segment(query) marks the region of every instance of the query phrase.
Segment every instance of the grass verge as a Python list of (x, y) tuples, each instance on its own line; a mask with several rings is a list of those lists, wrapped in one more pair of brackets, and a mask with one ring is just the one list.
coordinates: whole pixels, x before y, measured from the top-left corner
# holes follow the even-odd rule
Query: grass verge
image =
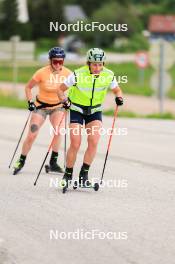
[[(26, 109), (27, 105), (26, 101), (17, 99), (15, 95), (5, 95), (2, 93), (0, 93), (0, 107), (4, 107), (22, 109)], [(174, 120), (175, 119), (175, 115), (172, 114), (167, 112), (168, 113), (158, 114), (160, 113), (155, 113), (147, 115), (139, 115), (133, 112), (127, 111), (119, 111), (118, 115), (119, 117), (136, 118), (143, 118), (168, 119)], [(107, 110), (109, 111), (104, 111), (103, 114), (107, 116), (113, 116), (114, 114), (114, 110)]]
[[(154, 113), (147, 115), (140, 115), (133, 112), (127, 111), (119, 111), (118, 114), (119, 117), (134, 118), (142, 118), (159, 119), (166, 119), (175, 120), (175, 115), (171, 114), (173, 113), (166, 112), (161, 114), (159, 113)], [(107, 110), (109, 111), (104, 111), (103, 114), (107, 116), (113, 116), (114, 114), (114, 110)]]

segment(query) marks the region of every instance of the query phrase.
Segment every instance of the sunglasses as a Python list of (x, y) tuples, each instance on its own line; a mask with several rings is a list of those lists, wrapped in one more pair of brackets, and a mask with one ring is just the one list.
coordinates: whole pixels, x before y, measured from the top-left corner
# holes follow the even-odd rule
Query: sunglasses
[(62, 65), (63, 65), (64, 61), (63, 60), (59, 60), (53, 59), (52, 62), (53, 65), (59, 65), (57, 64)]

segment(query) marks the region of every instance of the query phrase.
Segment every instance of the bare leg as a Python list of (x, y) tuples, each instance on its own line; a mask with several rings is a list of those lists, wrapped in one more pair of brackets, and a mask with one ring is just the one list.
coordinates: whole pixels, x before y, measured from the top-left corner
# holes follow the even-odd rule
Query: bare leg
[(39, 130), (43, 124), (45, 120), (45, 119), (42, 115), (33, 112), (31, 118), (29, 126), (29, 130), (26, 138), (23, 144), (22, 149), (22, 155), (26, 156), (30, 150), (34, 141), (36, 138), (38, 134)]
[(70, 146), (67, 153), (67, 161), (66, 166), (69, 168), (73, 168), (74, 165), (76, 160), (77, 154), (81, 144), (81, 124), (77, 123), (71, 123), (70, 126)]
[[(61, 140), (62, 138), (60, 133), (59, 130), (61, 128), (64, 126), (64, 120), (63, 118), (62, 123), (61, 120), (64, 114), (62, 111), (57, 111), (53, 112), (50, 116), (50, 121), (52, 125), (55, 130), (56, 132), (57, 130), (57, 135), (55, 135), (52, 146), (52, 150), (55, 152), (58, 152), (61, 144)], [(61, 124), (59, 123), (61, 122)]]
[[(96, 120), (91, 122), (86, 125), (87, 133), (89, 134), (87, 139), (88, 143), (88, 146), (85, 153), (83, 162), (86, 164), (90, 165), (93, 161), (96, 154), (98, 144), (100, 137), (99, 130), (102, 126), (102, 122), (98, 120)], [(93, 127), (95, 128), (93, 132)]]

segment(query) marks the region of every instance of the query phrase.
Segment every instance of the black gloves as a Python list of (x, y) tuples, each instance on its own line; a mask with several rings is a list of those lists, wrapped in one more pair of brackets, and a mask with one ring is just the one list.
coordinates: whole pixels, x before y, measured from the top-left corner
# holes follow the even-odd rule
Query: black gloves
[(28, 110), (30, 111), (34, 111), (36, 108), (35, 104), (33, 103), (35, 102), (29, 101), (28, 102)]
[(63, 102), (63, 108), (67, 109), (66, 110), (70, 108), (71, 104), (71, 103), (67, 97)]
[(116, 97), (115, 100), (116, 104), (119, 106), (123, 105), (123, 98), (121, 97)]

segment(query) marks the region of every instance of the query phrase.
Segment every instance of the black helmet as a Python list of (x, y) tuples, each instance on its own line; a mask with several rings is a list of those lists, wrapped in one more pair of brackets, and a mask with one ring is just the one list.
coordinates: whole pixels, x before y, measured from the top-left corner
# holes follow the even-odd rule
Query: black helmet
[(56, 58), (63, 58), (64, 59), (65, 58), (65, 54), (64, 49), (63, 49), (60, 47), (54, 47), (50, 49), (48, 55), (49, 55), (49, 59)]

